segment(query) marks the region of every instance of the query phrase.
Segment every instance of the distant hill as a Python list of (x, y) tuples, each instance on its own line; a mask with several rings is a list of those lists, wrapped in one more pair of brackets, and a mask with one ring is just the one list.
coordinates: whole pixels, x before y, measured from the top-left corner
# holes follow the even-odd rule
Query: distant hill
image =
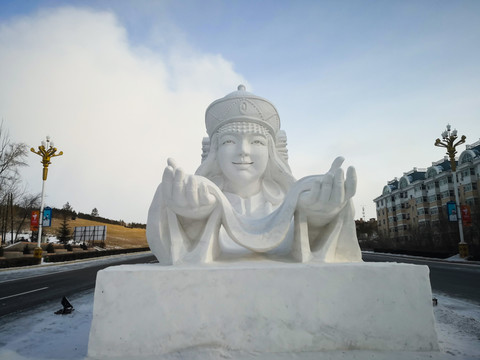
[[(68, 219), (68, 225), (71, 231), (71, 234), (73, 234), (74, 227), (93, 226), (98, 226), (107, 225), (107, 238), (105, 243), (107, 248), (124, 248), (145, 247), (149, 246), (146, 239), (146, 230), (143, 228), (129, 228), (125, 226), (107, 223), (99, 221), (84, 219), (78, 217), (74, 220)], [(51, 227), (44, 228), (44, 233), (47, 235), (55, 236), (63, 220), (63, 217), (55, 217), (55, 212), (54, 214)]]

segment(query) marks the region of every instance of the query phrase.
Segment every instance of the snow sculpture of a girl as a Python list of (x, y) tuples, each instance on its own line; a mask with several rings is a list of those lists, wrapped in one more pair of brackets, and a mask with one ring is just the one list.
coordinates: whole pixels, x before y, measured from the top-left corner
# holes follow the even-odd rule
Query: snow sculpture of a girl
[(290, 262), (336, 262), (361, 261), (361, 254), (356, 235), (352, 197), (356, 190), (356, 174), (352, 167), (348, 168), (346, 178), (341, 167), (343, 158), (337, 158), (327, 174), (310, 176), (295, 181), (288, 166), (285, 134), (280, 128), (280, 122), (277, 110), (270, 102), (246, 91), (241, 84), (236, 91), (212, 103), (206, 110), (206, 126), (209, 137), (204, 139), (202, 163), (194, 175), (186, 175), (170, 158), (149, 210), (147, 226), (147, 238), (151, 249), (161, 264), (202, 263), (243, 259), (265, 259)]

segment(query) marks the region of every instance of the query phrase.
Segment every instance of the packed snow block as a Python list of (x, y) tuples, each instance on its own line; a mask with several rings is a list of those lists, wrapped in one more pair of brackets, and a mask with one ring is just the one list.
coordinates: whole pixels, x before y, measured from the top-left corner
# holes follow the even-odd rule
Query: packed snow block
[(358, 263), (336, 264), (237, 263), (226, 265), (190, 266), (126, 265), (107, 268), (98, 273), (95, 293), (94, 308), (88, 351), (89, 357), (102, 359), (115, 357), (138, 358), (207, 347), (263, 353), (361, 349), (370, 350), (423, 351), (439, 350), (435, 329), (428, 266), (391, 263)]

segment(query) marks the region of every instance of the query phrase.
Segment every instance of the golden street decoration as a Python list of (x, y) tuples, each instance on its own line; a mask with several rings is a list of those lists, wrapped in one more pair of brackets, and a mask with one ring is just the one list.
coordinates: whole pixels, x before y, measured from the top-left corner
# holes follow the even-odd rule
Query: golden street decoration
[(50, 139), (47, 135), (47, 142), (42, 141), (42, 145), (38, 146), (38, 152), (33, 147), (29, 150), (34, 153), (42, 157), (43, 171), (43, 181), (47, 180), (48, 171), (48, 167), (51, 163), (51, 158), (57, 156), (63, 155), (63, 150), (56, 154), (57, 150), (52, 141), (50, 143)]
[(464, 143), (466, 139), (465, 135), (461, 136), (460, 140), (456, 141), (458, 137), (456, 129), (451, 130), (451, 126), (449, 123), (446, 128), (442, 133), (442, 141), (438, 137), (433, 145), (439, 147), (443, 147), (447, 149), (447, 155), (449, 156), (453, 178), (455, 201), (454, 207), (455, 209), (455, 214), (453, 214), (453, 207), (448, 208), (450, 221), (458, 221), (459, 233), (460, 240), (459, 245), (459, 255), (463, 258), (468, 257), (468, 246), (464, 240), (462, 217), (458, 210), (460, 210), (460, 205), (458, 190), (456, 171), (456, 165), (455, 156), (457, 152), (456, 147)]

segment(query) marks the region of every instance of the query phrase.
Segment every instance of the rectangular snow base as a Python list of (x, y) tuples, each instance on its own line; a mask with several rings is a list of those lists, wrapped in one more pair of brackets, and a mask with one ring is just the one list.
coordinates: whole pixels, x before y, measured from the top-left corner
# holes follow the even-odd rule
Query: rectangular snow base
[(171, 267), (155, 265), (126, 265), (107, 268), (98, 273), (95, 294), (93, 319), (90, 333), (88, 355), (92, 358), (107, 358), (122, 357), (141, 358), (195, 349), (215, 348), (262, 353), (283, 353), (300, 351), (349, 350), (357, 349), (365, 350), (424, 351), (439, 350), (435, 329), (428, 267), (405, 264), (382, 263), (312, 264), (254, 263)]

